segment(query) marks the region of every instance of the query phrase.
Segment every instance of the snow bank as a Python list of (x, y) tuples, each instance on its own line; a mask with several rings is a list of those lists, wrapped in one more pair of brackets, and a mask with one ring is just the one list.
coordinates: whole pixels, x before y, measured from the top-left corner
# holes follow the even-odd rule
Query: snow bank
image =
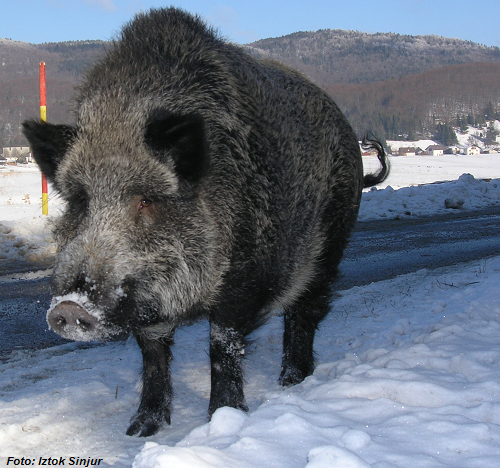
[[(30, 164), (17, 166), (0, 166), (0, 222), (4, 220), (12, 221), (28, 218), (38, 218), (41, 214), (41, 174), (37, 166), (33, 163)], [(56, 212), (60, 209), (62, 202), (56, 195), (52, 188), (49, 185), (49, 194), (50, 212)]]
[(371, 191), (363, 193), (358, 219), (362, 221), (377, 219), (399, 219), (405, 217), (419, 217), (423, 216), (449, 213), (453, 210), (447, 207), (447, 201), (454, 202), (463, 210), (472, 210), (500, 204), (500, 179), (495, 179), (488, 181), (476, 179), (470, 174), (462, 174), (458, 180), (449, 182), (406, 187), (396, 190), (389, 186), (382, 190), (373, 187)]
[(15, 221), (0, 221), (0, 270), (7, 270), (15, 267), (20, 264), (34, 264), (42, 266), (48, 266), (51, 262), (56, 250), (54, 242), (51, 233), (51, 218), (44, 217), (23, 218)]
[[(436, 182), (451, 181), (458, 179), (463, 174), (471, 174), (477, 179), (492, 179), (500, 177), (500, 154), (483, 154), (475, 156), (455, 155), (390, 157), (391, 171), (387, 180), (376, 188), (383, 188), (390, 186), (395, 189), (424, 184), (431, 184)], [(376, 157), (363, 157), (365, 173), (376, 171), (379, 165)]]
[(30, 164), (23, 166), (8, 166), (0, 168), (0, 271), (35, 265), (41, 267), (48, 267), (51, 263), (56, 250), (51, 233), (51, 221), (59, 214), (62, 207), (62, 203), (50, 188), (49, 192), (50, 208), (50, 217), (41, 215), (41, 175), (36, 165)]

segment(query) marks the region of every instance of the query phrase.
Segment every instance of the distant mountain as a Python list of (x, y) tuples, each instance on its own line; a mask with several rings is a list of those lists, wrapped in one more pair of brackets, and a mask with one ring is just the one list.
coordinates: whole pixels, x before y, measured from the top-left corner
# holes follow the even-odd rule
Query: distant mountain
[[(380, 137), (393, 138), (415, 133), (427, 136), (434, 132), (433, 124), (456, 119), (457, 112), (477, 114), (491, 101), (495, 111), (500, 110), (500, 81), (496, 65), (500, 64), (500, 48), (488, 47), (466, 41), (435, 36), (410, 36), (387, 33), (369, 34), (352, 31), (332, 30), (321, 30), (316, 32), (300, 32), (279, 38), (265, 39), (244, 46), (248, 53), (257, 57), (279, 60), (301, 71), (333, 96), (350, 119), (359, 135), (370, 129), (375, 130)], [(41, 60), (47, 63), (47, 119), (54, 123), (71, 122), (71, 98), (84, 70), (89, 67), (104, 50), (107, 43), (102, 41), (77, 41), (37, 45), (0, 38), (0, 146), (22, 145), (27, 143), (19, 130), (22, 120), (39, 116), (38, 65)], [(470, 84), (475, 74), (481, 75), (481, 84)], [(469, 69), (464, 64), (473, 64)]]
[(472, 42), (458, 39), (451, 39), (438, 36), (415, 36), (386, 33), (369, 34), (355, 31), (333, 30), (320, 30), (316, 32), (300, 32), (277, 38), (264, 39), (247, 45), (252, 55), (277, 59), (299, 69), (319, 82), (331, 83), (367, 83), (397, 78), (445, 66), (465, 63), (492, 62), (500, 63), (500, 48), (483, 46)]
[(0, 83), (14, 79), (33, 77), (38, 77), (38, 65), (40, 61), (45, 61), (48, 65), (47, 72), (49, 77), (56, 79), (64, 79), (76, 82), (85, 68), (89, 66), (96, 57), (103, 52), (106, 42), (102, 41), (78, 41), (55, 43), (48, 43), (36, 45), (24, 42), (0, 39)]

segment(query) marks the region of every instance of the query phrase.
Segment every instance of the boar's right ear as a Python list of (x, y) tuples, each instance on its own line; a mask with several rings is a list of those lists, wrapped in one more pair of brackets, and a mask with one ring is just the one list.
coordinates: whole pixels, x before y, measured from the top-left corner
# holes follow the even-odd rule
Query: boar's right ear
[(190, 182), (196, 182), (205, 174), (208, 164), (208, 153), (205, 132), (204, 119), (198, 115), (174, 115), (161, 110), (152, 113), (146, 125), (145, 136), (145, 142), (154, 152), (155, 156), (165, 163), (167, 158), (173, 159), (176, 171), (181, 177)]
[(23, 132), (28, 140), (36, 162), (42, 171), (51, 182), (53, 181), (58, 167), (67, 150), (76, 136), (76, 129), (70, 126), (49, 124), (42, 121), (33, 120), (23, 121)]

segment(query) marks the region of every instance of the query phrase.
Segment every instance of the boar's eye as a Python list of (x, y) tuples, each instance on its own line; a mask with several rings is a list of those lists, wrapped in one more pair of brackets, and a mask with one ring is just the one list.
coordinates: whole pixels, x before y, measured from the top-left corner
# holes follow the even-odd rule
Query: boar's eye
[(149, 199), (148, 198), (144, 198), (140, 201), (139, 206), (139, 210), (144, 209), (142, 208), (147, 208), (151, 206), (153, 202)]
[(156, 212), (156, 208), (154, 200), (145, 196), (136, 195), (131, 199), (131, 203), (130, 207), (132, 208), (134, 213), (138, 215), (139, 219), (143, 218), (143, 216), (147, 219), (151, 218), (154, 214)]

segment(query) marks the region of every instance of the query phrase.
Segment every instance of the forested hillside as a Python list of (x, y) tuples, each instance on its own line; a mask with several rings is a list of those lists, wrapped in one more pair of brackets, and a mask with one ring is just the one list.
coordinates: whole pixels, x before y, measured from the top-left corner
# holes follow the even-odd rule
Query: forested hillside
[[(254, 56), (279, 60), (299, 70), (332, 95), (349, 118), (360, 137), (370, 129), (382, 139), (399, 139), (434, 136), (443, 125), (453, 125), (462, 121), (480, 122), (485, 119), (485, 108), (490, 104), (494, 114), (500, 112), (500, 49), (465, 41), (434, 36), (410, 36), (387, 33), (369, 34), (352, 31), (332, 30), (321, 30), (316, 32), (300, 32), (278, 38), (266, 39), (244, 46), (248, 53)], [(99, 41), (82, 41), (35, 45), (21, 42), (0, 39), (0, 146), (27, 144), (20, 132), (20, 124), (24, 119), (38, 116), (38, 63), (45, 60), (47, 66), (47, 120), (57, 123), (71, 121), (71, 98), (84, 70), (103, 52), (107, 43)]]
[(416, 140), (425, 137), (433, 137), (449, 145), (439, 132), (443, 125), (460, 127), (485, 124), (487, 120), (500, 119), (500, 63), (470, 63), (443, 67), (395, 79), (362, 85), (344, 84), (333, 84), (325, 86), (326, 91), (333, 96), (360, 136), (369, 129), (380, 137), (393, 140), (402, 139)]

